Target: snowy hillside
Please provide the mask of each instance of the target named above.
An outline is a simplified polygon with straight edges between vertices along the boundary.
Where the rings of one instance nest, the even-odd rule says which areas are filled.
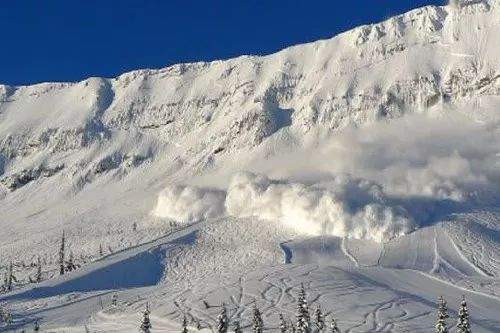
[[[146,301],[152,307],[153,332],[178,331],[183,316],[205,328],[213,328],[224,301],[232,318],[249,330],[253,305],[259,306],[270,331],[276,330],[280,311],[292,319],[300,283],[307,285],[310,301],[335,315],[343,332],[425,332],[434,327],[436,300],[441,293],[455,312],[462,294],[468,298],[475,332],[495,332],[500,325],[496,314],[500,312],[500,51],[500,2],[491,0],[465,0],[449,6],[420,8],[380,23],[360,27],[326,40],[295,46],[265,57],[248,56],[208,63],[181,64],[157,70],[138,70],[113,78],[92,78],[76,83],[48,83],[17,87],[0,85],[0,273],[6,273],[11,262],[17,280],[11,293],[0,294],[0,306],[14,313],[14,322],[7,331],[31,326],[36,319],[52,331],[135,332]],[[59,278],[57,261],[61,232],[65,231],[67,252],[82,267]],[[43,282],[33,285],[38,257],[42,265]],[[118,305],[110,306],[111,296],[118,294]]]

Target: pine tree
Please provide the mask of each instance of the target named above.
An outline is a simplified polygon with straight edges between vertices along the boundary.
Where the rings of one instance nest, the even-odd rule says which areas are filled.
[[[34,326],[33,330],[36,332],[37,332],[41,329],[40,328],[38,320],[35,320]]]
[[[71,250],[69,256],[67,263],[66,261],[66,271],[71,271],[76,269],[76,265],[74,264],[74,260],[73,253]]]
[[[143,314],[143,317],[140,328],[142,332],[146,333],[150,333],[150,331],[152,327],[149,316],[150,314],[149,306],[150,305],[146,304],[146,308]]]
[[[469,315],[467,306],[465,298],[465,296],[462,296],[462,300],[460,308],[458,314],[459,315],[457,329],[457,333],[471,333],[471,329],[469,319]]]
[[[315,323],[317,327],[319,332],[321,332],[325,327],[324,317],[322,312],[321,309],[320,305],[319,304],[315,311]]]
[[[242,333],[242,332],[239,321],[237,319],[234,323],[234,333]]]
[[[64,275],[65,271],[65,264],[64,260],[65,256],[65,234],[63,230],[61,241],[59,255],[59,261],[60,271],[60,275]]]
[[[117,306],[118,301],[118,297],[117,294],[113,294],[111,302],[113,306]]]
[[[438,309],[437,322],[435,327],[436,331],[436,333],[447,333],[449,332],[447,326],[446,319],[449,317],[447,311],[447,306],[446,302],[442,296],[440,296],[438,300]]]
[[[261,314],[259,310],[256,306],[254,306],[253,313],[253,332],[256,333],[262,333],[263,329],[263,322]]]
[[[307,302],[305,289],[303,285],[301,285],[301,289],[298,297],[297,312],[297,331],[300,333],[310,333],[310,317],[309,310]]]
[[[228,329],[228,321],[226,309],[225,305],[223,303],[222,308],[222,310],[218,317],[217,328],[217,332],[220,333],[226,333]]]
[[[102,257],[104,255],[103,250],[102,244],[99,244],[99,256]]]
[[[6,289],[7,291],[11,291],[12,290],[13,280],[15,279],[13,273],[13,266],[12,262],[10,262],[6,279]]]
[[[180,332],[184,333],[188,333],[187,324],[186,316],[183,317],[182,326],[182,331]]]
[[[35,279],[36,282],[39,283],[42,281],[42,266],[41,262],[40,257],[38,257],[37,262],[37,270],[36,274]]]
[[[288,330],[288,326],[286,321],[283,315],[283,314],[280,313],[279,316],[280,323],[279,330],[280,328],[280,333],[286,333]]]
[[[332,317],[330,325],[330,332],[333,333],[340,333],[340,331],[337,325],[335,318],[332,315]]]

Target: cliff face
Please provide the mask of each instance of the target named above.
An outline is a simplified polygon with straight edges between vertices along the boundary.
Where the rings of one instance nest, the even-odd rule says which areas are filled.
[[[35,169],[55,170],[67,176],[66,180],[82,186],[92,178],[112,169],[134,168],[146,161],[167,157],[171,161],[181,162],[185,169],[198,173],[217,164],[217,156],[237,154],[241,149],[253,149],[280,132],[286,132],[290,142],[302,144],[307,134],[316,131],[335,131],[351,124],[360,125],[413,112],[422,112],[433,107],[469,104],[476,106],[472,116],[480,118],[480,103],[496,103],[500,92],[499,47],[492,41],[500,32],[500,9],[495,2],[471,1],[458,6],[421,8],[378,24],[363,26],[330,39],[289,48],[272,55],[261,57],[245,56],[230,60],[205,63],[181,64],[158,70],[141,70],[127,73],[113,79],[93,78],[77,83],[48,83],[22,87],[0,86],[0,146],[3,178],[4,182],[11,191],[43,174]],[[32,176],[23,178],[23,172]]]

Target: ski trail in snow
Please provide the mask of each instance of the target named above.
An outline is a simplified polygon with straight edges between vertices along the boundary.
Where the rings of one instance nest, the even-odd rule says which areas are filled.
[[[450,242],[460,258],[480,275],[486,277],[490,277],[490,275],[486,274],[481,268],[473,264],[463,253],[458,247],[454,240],[450,237],[448,233],[445,233]]]
[[[416,270],[415,272],[419,274],[439,282],[443,283],[452,287],[463,291],[469,293],[477,294],[478,295],[487,297],[495,300],[500,301],[500,297],[478,291],[471,289],[466,288],[456,284],[450,282],[443,279],[441,279],[430,273],[425,272]]]
[[[359,263],[357,259],[349,252],[346,242],[347,242],[347,238],[345,237],[343,237],[341,243],[341,249],[346,256],[354,263],[356,267],[359,267]]]

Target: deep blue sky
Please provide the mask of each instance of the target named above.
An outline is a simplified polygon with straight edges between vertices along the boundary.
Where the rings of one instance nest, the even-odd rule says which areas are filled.
[[[149,0],[0,0],[0,83],[17,85],[48,81],[75,81],[91,76],[111,77],[133,69],[162,67],[175,63],[228,58],[244,54],[267,54],[295,44],[327,38],[361,24],[376,22],[410,9],[430,4],[442,4],[444,0],[311,0],[305,1],[283,0],[215,0],[211,1],[179,0],[153,1]]]

